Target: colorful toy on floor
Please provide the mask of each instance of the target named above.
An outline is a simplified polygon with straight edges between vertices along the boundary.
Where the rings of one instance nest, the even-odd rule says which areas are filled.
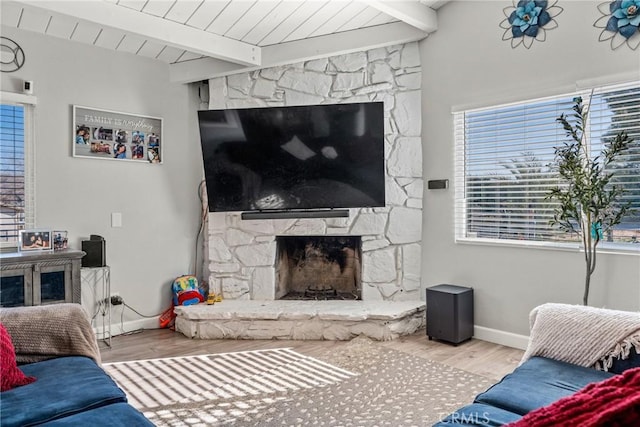
[[[172,284],[173,300],[173,304],[176,306],[184,305],[185,306],[196,304],[204,301],[205,299],[203,294],[199,288],[197,278],[192,275],[184,275],[176,278]]]
[[[172,301],[171,307],[163,312],[160,316],[159,319],[160,328],[169,328],[173,327],[175,318],[176,318],[176,314],[174,312],[174,305]]]

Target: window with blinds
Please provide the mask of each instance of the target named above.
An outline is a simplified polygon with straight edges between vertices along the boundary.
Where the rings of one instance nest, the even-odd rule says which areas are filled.
[[[26,129],[26,121],[29,115],[27,106],[21,105],[0,104],[0,247],[15,246],[18,240],[18,232],[26,227],[32,215],[32,206],[30,202],[31,192],[29,188],[29,178],[25,170],[28,149],[25,143]]]
[[[634,141],[629,149],[611,168],[610,172],[614,173],[613,184],[622,186],[625,190],[624,198],[635,210],[603,240],[607,243],[628,246],[637,243],[640,250],[640,81],[632,84],[605,87],[561,96],[454,113],[455,139],[456,240],[467,240],[513,242],[578,242],[578,236],[562,232],[549,224],[554,208],[553,202],[545,198],[550,189],[558,184],[557,175],[552,164],[556,147],[568,140],[564,130],[556,120],[561,114],[571,115],[575,96],[581,96],[590,109],[586,132],[590,154],[597,157],[607,143],[621,130],[625,130]]]

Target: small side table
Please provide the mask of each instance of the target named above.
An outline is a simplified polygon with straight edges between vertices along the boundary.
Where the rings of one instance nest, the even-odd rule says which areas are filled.
[[[472,337],[474,330],[474,319],[473,288],[447,284],[440,284],[426,289],[426,324],[427,328],[426,333],[430,340],[434,338],[449,342],[456,345]]]
[[[83,286],[92,286],[94,291],[95,300],[94,302],[98,310],[94,317],[101,313],[102,318],[101,327],[101,340],[109,347],[111,347],[111,308],[110,297],[111,293],[110,276],[110,266],[104,266],[102,267],[81,267],[81,282]]]

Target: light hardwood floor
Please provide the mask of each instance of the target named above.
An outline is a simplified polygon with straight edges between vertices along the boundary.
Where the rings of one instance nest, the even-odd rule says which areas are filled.
[[[291,348],[300,353],[313,357],[317,357],[331,349],[338,349],[348,343],[343,341],[303,341],[281,340],[206,340],[190,339],[179,333],[166,329],[158,329],[113,337],[111,349],[100,342],[101,354],[104,363],[111,362],[170,357],[243,351],[273,348]],[[523,354],[521,350],[473,339],[456,346],[436,341],[429,341],[423,329],[411,335],[402,337],[392,341],[379,342],[375,344],[438,362],[497,381],[516,367]]]

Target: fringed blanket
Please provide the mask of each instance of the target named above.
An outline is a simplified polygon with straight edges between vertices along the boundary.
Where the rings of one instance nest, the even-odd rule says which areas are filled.
[[[529,413],[519,420],[508,425],[508,427],[601,427],[624,426],[640,426],[640,368],[634,368],[601,382],[592,383],[574,394],[559,400],[546,407],[541,408]]]
[[[521,364],[533,356],[542,356],[586,367],[596,367],[607,370],[614,359],[628,354],[633,345],[640,355],[640,313],[604,309],[585,306],[548,303],[536,307],[530,314],[530,325],[531,331],[528,347],[522,359]]]
[[[63,356],[86,356],[94,359],[97,364],[101,362],[99,350],[95,334],[91,326],[88,315],[81,305],[69,303],[38,306],[4,308],[0,310],[0,321],[10,333],[16,353],[16,359],[18,364],[35,362]]]

